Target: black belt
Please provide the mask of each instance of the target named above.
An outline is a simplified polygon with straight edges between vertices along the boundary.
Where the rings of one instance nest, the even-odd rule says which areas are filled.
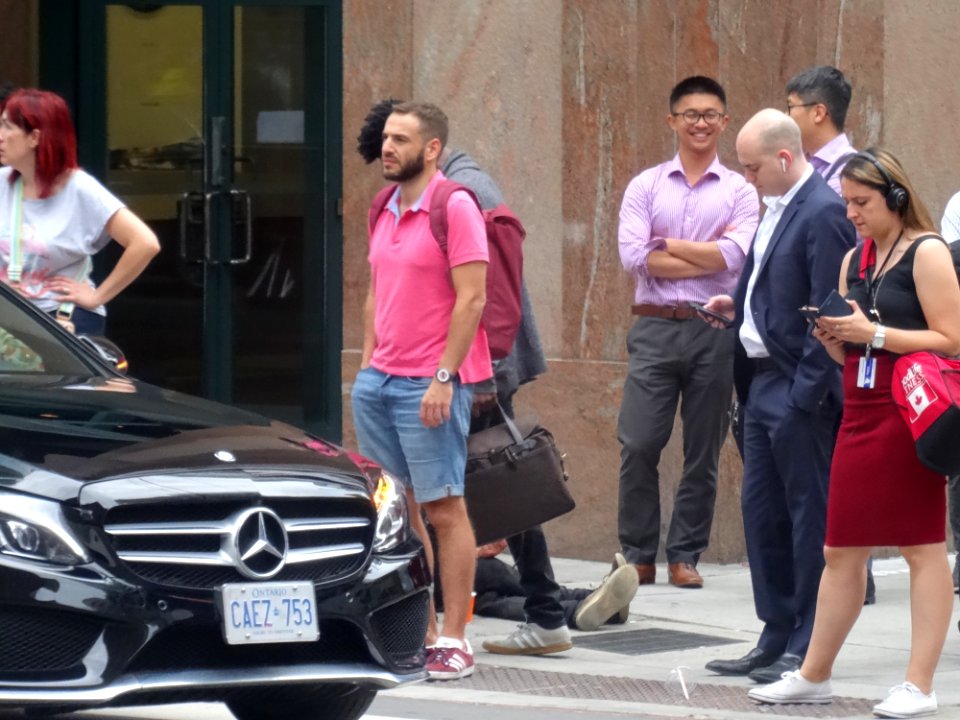
[[[757,374],[765,372],[779,371],[779,364],[771,357],[761,357],[759,358],[750,358],[753,365],[754,373]]]

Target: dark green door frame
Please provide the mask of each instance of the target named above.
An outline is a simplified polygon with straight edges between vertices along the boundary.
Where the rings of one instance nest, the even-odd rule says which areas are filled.
[[[322,281],[310,285],[304,304],[303,350],[312,379],[305,382],[304,423],[309,430],[337,442],[341,439],[342,259],[342,221],[339,208],[342,195],[342,17],[340,0],[167,0],[161,3],[114,0],[85,0],[81,3],[40,0],[40,84],[63,95],[75,111],[81,166],[103,179],[108,155],[106,144],[106,6],[119,4],[148,9],[151,4],[201,6],[204,13],[204,100],[207,138],[217,137],[213,125],[218,124],[223,154],[232,144],[232,124],[217,118],[230,118],[233,111],[233,12],[237,6],[299,6],[319,9],[308,14],[307,27],[299,29],[317,40],[308,44],[307,72],[325,92],[308,94],[308,148],[309,186],[320,188],[319,202],[308,204],[306,227],[320,228],[320,235],[306,243],[305,270]],[[229,402],[232,372],[229,267],[213,263],[205,268],[204,345],[206,394],[213,399]],[[215,213],[222,238],[229,235],[230,213],[225,195]],[[229,177],[219,178],[209,161],[204,174],[208,188]],[[232,162],[221,159],[222,173],[232,172]],[[219,252],[228,252],[224,243]]]

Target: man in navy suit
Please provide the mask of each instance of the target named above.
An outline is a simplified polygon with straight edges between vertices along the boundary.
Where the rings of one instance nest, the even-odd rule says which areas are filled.
[[[735,317],[738,336],[734,366],[735,385],[743,415],[743,478],[742,507],[746,542],[757,615],[764,625],[756,648],[738,660],[712,660],[706,668],[724,675],[744,675],[763,683],[778,680],[782,672],[798,669],[809,643],[823,559],[827,490],[835,427],[842,407],[841,370],[811,333],[806,319],[797,309],[803,305],[817,305],[837,286],[842,258],[855,242],[855,228],[846,218],[845,204],[805,159],[799,127],[788,115],[769,108],[749,119],[740,132],[735,146],[747,180],[757,188],[766,207],[734,296],[712,297],[706,307]]]

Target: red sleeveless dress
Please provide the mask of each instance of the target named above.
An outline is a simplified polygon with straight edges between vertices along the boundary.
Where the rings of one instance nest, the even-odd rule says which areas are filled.
[[[898,356],[880,351],[870,352],[877,362],[875,388],[857,388],[858,365],[865,348],[848,347],[843,374],[844,396],[843,415],[832,462],[829,491],[826,542],[827,546],[911,546],[945,541],[946,515],[946,478],[925,467],[917,458],[912,436],[891,397],[890,386],[893,364]],[[886,272],[875,296],[881,322],[889,327],[919,329],[927,327],[913,281],[913,260],[919,240],[913,243],[896,264]],[[859,277],[859,248],[851,259],[847,282],[849,290],[847,296],[865,309],[870,305],[864,280]]]

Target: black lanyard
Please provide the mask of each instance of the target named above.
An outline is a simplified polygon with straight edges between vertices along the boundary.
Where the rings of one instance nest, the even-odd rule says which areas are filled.
[[[884,277],[884,271],[904,234],[904,230],[902,227],[900,233],[877,271],[867,273],[865,279],[870,313],[879,320],[879,313],[876,306],[876,302],[880,287]],[[875,284],[872,280],[879,278]]]

